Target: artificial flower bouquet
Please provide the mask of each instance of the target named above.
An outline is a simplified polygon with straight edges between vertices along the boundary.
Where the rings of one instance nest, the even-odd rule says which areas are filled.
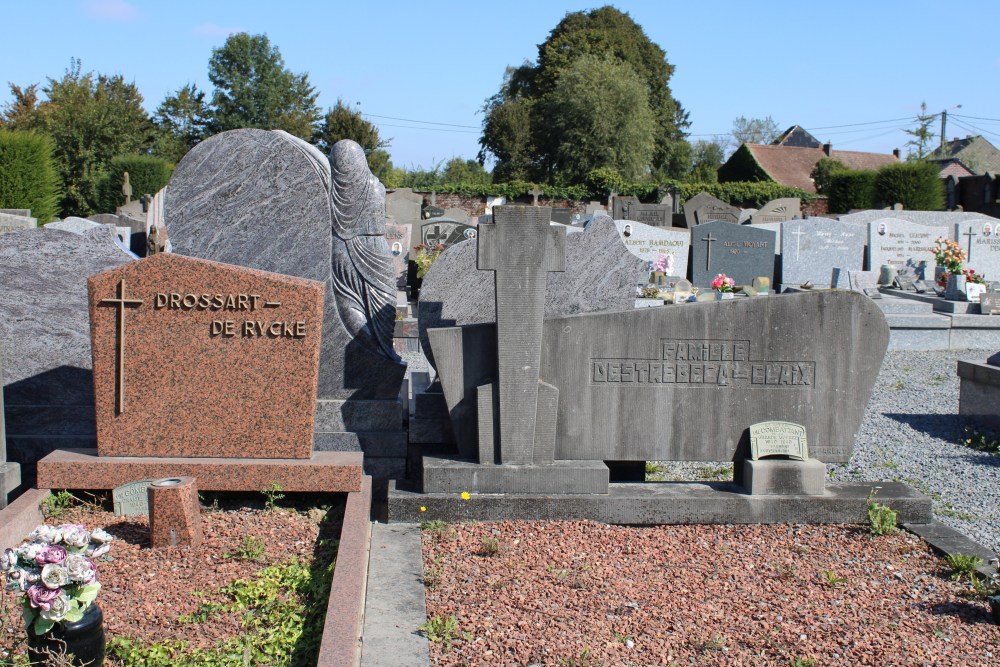
[[[724,293],[733,292],[735,283],[733,279],[724,274],[718,274],[710,285],[712,289],[720,293]]]
[[[31,627],[36,635],[44,635],[59,623],[79,621],[96,598],[101,586],[97,579],[97,570],[94,560],[109,551],[113,537],[102,529],[91,531],[79,524],[64,524],[59,526],[39,525],[17,549],[6,549],[0,559],[0,571],[5,575],[7,590],[16,591],[22,596],[22,611],[26,626]]]

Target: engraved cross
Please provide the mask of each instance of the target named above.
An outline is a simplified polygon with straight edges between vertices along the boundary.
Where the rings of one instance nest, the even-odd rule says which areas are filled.
[[[972,237],[979,235],[974,233],[972,227],[970,226],[967,231],[962,235],[968,237],[968,241],[967,260],[971,259],[971,249]]]
[[[126,299],[125,277],[121,277],[118,288],[118,298],[108,298],[100,300],[98,305],[113,305],[117,307],[118,327],[118,345],[117,354],[118,358],[117,391],[117,411],[119,415],[124,413],[124,364],[125,350],[124,346],[125,328],[125,308],[129,306],[137,307],[145,302],[140,299]]]
[[[800,227],[794,232],[791,233],[796,236],[796,261],[799,261],[801,235],[806,232]]]
[[[702,238],[702,240],[706,242],[707,253],[706,256],[706,270],[710,270],[711,247],[711,243],[719,240],[712,236],[711,231],[708,236]]]
[[[427,244],[432,248],[439,244],[443,244],[443,241],[447,239],[448,234],[441,231],[441,225],[434,225],[431,231],[426,233],[426,238]]]

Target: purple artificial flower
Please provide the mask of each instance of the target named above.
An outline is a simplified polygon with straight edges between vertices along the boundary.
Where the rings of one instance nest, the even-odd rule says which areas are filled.
[[[44,611],[50,610],[52,603],[62,593],[62,589],[50,589],[42,585],[35,584],[28,588],[27,592],[27,596],[33,606]]]
[[[59,564],[64,561],[67,555],[67,551],[64,547],[57,545],[46,545],[39,552],[35,559],[40,566],[49,563]]]

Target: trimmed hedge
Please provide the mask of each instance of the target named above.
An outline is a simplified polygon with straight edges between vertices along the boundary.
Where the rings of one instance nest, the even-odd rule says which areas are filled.
[[[939,174],[939,167],[933,163],[925,162],[909,162],[885,166],[879,170],[875,182],[876,197],[885,205],[891,205],[901,202],[906,210],[943,210],[945,206],[945,185]]]
[[[58,213],[61,183],[53,158],[54,147],[51,139],[46,136],[29,132],[0,130],[0,208],[31,209],[32,216],[38,219],[39,224],[50,222]]]
[[[853,209],[870,209],[875,208],[875,192],[876,172],[860,170],[845,170],[832,173],[829,178],[829,213],[845,213]]]
[[[116,208],[125,204],[125,196],[122,192],[125,171],[129,173],[129,179],[132,190],[132,201],[137,200],[145,194],[154,194],[167,185],[174,168],[172,164],[160,158],[141,155],[128,155],[112,158],[107,173],[101,178],[98,188],[98,210],[103,213],[114,213]]]

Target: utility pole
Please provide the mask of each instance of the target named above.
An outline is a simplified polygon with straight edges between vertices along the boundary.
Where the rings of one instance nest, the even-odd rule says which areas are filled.
[[[941,122],[940,143],[940,147],[944,149],[946,142],[946,129],[947,117],[948,109],[941,111]],[[951,107],[951,109],[961,109],[963,105],[959,104],[954,107]]]

